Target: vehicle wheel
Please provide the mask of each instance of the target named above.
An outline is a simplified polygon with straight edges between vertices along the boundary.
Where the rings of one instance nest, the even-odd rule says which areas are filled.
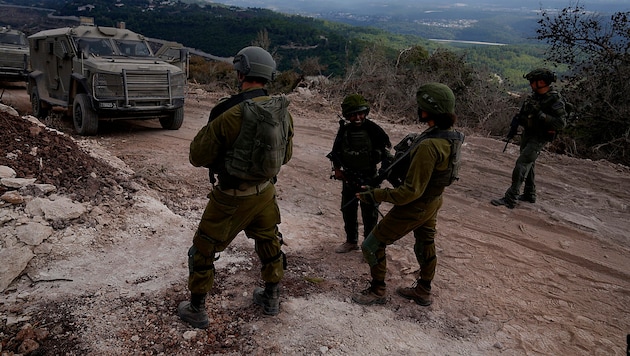
[[[184,118],[184,111],[183,107],[182,107],[175,110],[170,117],[159,118],[161,126],[165,129],[174,130],[178,130],[182,126]]]
[[[87,136],[96,134],[98,129],[98,117],[95,111],[90,107],[89,99],[86,94],[77,94],[74,100],[73,109],[73,121],[76,132],[81,135]]]
[[[45,107],[45,104],[41,100],[36,86],[33,86],[31,93],[31,98],[30,96],[31,101],[33,116],[42,119],[47,117],[49,113],[49,109]]]

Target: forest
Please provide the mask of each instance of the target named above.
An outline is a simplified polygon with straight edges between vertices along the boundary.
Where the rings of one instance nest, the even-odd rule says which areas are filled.
[[[630,106],[627,100],[630,84],[625,78],[630,77],[630,12],[618,12],[611,15],[597,14],[580,5],[569,6],[558,12],[541,11],[533,38],[518,44],[495,46],[438,43],[418,36],[398,34],[371,27],[361,27],[253,8],[246,9],[216,4],[130,0],[119,1],[93,0],[88,8],[83,1],[33,0],[4,0],[5,5],[11,3],[25,7],[55,9],[56,16],[93,16],[97,25],[112,26],[123,21],[127,28],[153,38],[175,41],[217,56],[231,57],[244,46],[257,45],[269,50],[277,61],[280,73],[273,89],[279,92],[293,90],[305,76],[325,76],[332,84],[319,88],[335,99],[349,92],[362,92],[374,105],[374,109],[401,122],[412,120],[415,116],[414,96],[419,82],[438,81],[451,86],[458,99],[459,125],[479,134],[497,137],[505,136],[510,120],[530,90],[522,75],[535,68],[545,66],[555,71],[559,80],[553,85],[573,107],[567,127],[561,136],[553,142],[549,149],[570,155],[630,164],[630,126],[629,122]],[[205,63],[196,59],[191,64],[191,80],[230,88],[233,83],[227,63]],[[11,24],[29,34],[33,33],[33,24]]]

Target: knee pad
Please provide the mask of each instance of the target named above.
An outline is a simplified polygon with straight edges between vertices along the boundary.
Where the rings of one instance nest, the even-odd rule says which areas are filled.
[[[374,234],[371,232],[361,245],[362,252],[364,257],[366,261],[369,265],[371,267],[375,266],[378,262],[378,259],[376,255],[377,251],[385,245],[377,240]]]

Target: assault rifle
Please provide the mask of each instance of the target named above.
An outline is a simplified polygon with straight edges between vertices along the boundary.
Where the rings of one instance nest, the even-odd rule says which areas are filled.
[[[344,165],[342,161],[336,152],[330,152],[326,157],[331,160],[333,164],[341,167],[343,171],[344,177],[344,181],[358,188],[365,185],[374,184],[371,177],[368,177],[360,172],[350,169]],[[335,175],[331,173],[330,179],[334,179]]]
[[[388,178],[392,170],[401,162],[406,158],[415,147],[419,145],[422,139],[419,137],[423,135],[418,135],[413,138],[413,141],[410,145],[408,149],[403,152],[390,163],[385,167],[381,167],[378,172],[377,176],[375,178],[371,179],[371,183],[375,186],[379,186],[384,181]],[[348,201],[345,205],[340,208],[343,209],[356,201],[358,198],[355,196],[352,200]]]
[[[506,137],[506,143],[504,147],[502,152],[504,153],[506,150],[510,141],[511,141],[514,136],[518,135],[519,117],[519,113],[512,118],[510,126],[510,129]]]

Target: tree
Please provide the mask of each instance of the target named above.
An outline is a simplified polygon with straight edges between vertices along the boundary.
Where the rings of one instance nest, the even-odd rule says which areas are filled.
[[[630,83],[628,79],[630,75],[630,12],[616,12],[608,19],[599,14],[586,11],[583,5],[576,4],[553,14],[543,9],[542,17],[538,22],[537,38],[548,43],[550,47],[547,53],[548,60],[568,66],[567,86],[564,93],[565,97],[574,104],[576,116],[580,119],[571,124],[567,131],[571,138],[564,137],[564,148],[581,156],[593,158],[604,158],[616,162],[626,164],[630,163],[630,117]]]

